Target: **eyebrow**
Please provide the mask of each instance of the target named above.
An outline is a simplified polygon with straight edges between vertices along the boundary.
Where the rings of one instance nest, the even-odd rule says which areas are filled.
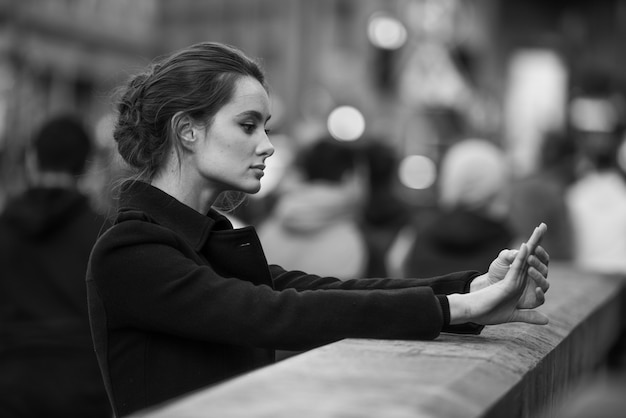
[[[258,120],[263,120],[263,116],[261,112],[254,110],[249,110],[247,111],[241,112],[241,113],[237,115],[240,117],[244,117],[249,116],[254,118]],[[265,118],[265,123],[266,123],[271,119],[271,115],[268,115],[266,119]]]

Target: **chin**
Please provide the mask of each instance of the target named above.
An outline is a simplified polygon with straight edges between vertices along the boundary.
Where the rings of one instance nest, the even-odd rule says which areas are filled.
[[[243,187],[239,190],[242,192],[249,194],[255,194],[259,192],[261,188],[261,184],[259,183],[255,185],[251,185],[247,187]]]

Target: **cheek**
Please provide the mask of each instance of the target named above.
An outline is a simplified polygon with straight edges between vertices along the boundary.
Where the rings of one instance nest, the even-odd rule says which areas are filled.
[[[215,178],[219,178],[223,180],[237,176],[242,169],[244,160],[243,151],[235,145],[229,144],[223,144],[222,146],[216,147],[207,147],[202,158],[199,162],[201,169],[205,176]]]

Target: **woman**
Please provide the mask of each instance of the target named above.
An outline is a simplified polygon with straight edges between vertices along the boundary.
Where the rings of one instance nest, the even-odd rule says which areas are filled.
[[[215,43],[201,43],[177,52],[131,80],[118,106],[119,115],[114,134],[122,158],[139,172],[136,178],[122,185],[117,220],[93,248],[87,279],[94,344],[115,414],[123,415],[273,362],[274,349],[307,349],[348,337],[422,339],[435,339],[441,331],[479,332],[483,325],[519,321],[544,325],[548,319],[533,309],[543,304],[549,255],[542,248],[523,245],[519,251],[502,251],[487,273],[461,272],[431,279],[362,279],[342,281],[268,265],[253,226],[236,229],[212,207],[229,191],[252,193],[259,191],[266,160],[274,151],[264,128],[271,115],[265,78],[257,65],[234,48]],[[538,228],[534,237],[540,237],[546,228]]]

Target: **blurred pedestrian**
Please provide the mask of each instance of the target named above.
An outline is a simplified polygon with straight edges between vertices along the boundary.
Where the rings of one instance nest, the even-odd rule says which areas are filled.
[[[550,225],[550,234],[546,237],[542,244],[550,254],[552,261],[572,262],[573,256],[573,234],[571,216],[565,200],[565,193],[575,178],[575,169],[577,150],[574,139],[563,132],[549,132],[544,136],[539,155],[538,169],[533,173],[513,181],[511,190],[511,208],[509,218],[514,229],[516,243],[521,243],[525,238],[525,234],[539,222],[544,221]]]
[[[367,199],[362,208],[361,228],[365,237],[368,249],[368,265],[365,273],[367,277],[386,277],[393,276],[394,272],[389,264],[389,252],[400,231],[411,222],[412,210],[395,192],[399,161],[395,149],[380,139],[374,139],[365,144],[364,151],[367,164]]]
[[[73,116],[60,116],[46,122],[36,136],[27,155],[27,166],[31,185],[24,193],[10,200],[0,217],[0,347],[0,417],[109,417],[111,411],[94,351],[89,328],[85,275],[90,251],[103,225],[104,219],[92,210],[88,199],[77,188],[77,178],[83,173],[91,147],[90,138],[84,126]]]
[[[566,204],[571,215],[574,237],[574,261],[580,268],[605,273],[626,273],[626,182],[624,173],[618,162],[618,151],[624,137],[624,120],[610,94],[594,96],[581,96],[572,100],[572,131],[581,154],[579,174],[575,182],[566,190]]]
[[[509,208],[509,191],[511,177],[505,155],[501,149],[490,141],[482,139],[465,139],[451,146],[444,155],[440,168],[438,205],[433,214],[418,218],[414,227],[414,241],[408,252],[404,265],[404,277],[426,277],[439,275],[451,270],[486,270],[493,260],[492,254],[512,244],[513,232],[508,222],[507,216]]]
[[[290,182],[287,190],[283,190],[267,219],[259,225],[259,235],[268,261],[290,270],[313,271],[320,275],[330,275],[344,280],[365,277],[368,258],[368,252],[365,240],[359,224],[366,193],[366,180],[359,149],[353,144],[342,143],[330,137],[323,137],[302,149],[295,161],[295,175],[299,174],[299,181]]]
[[[259,66],[237,49],[208,41],[178,51],[131,78],[118,106],[119,114],[114,135],[121,156],[138,174],[122,185],[116,223],[101,236],[93,249],[87,279],[91,323],[95,346],[115,413],[122,416],[274,362],[275,349],[308,349],[348,337],[422,339],[436,338],[441,331],[480,332],[482,326],[507,322],[547,323],[547,318],[534,309],[544,303],[549,257],[538,243],[547,228],[542,224],[519,250],[502,250],[487,273],[457,272],[430,279],[367,279],[341,280],[269,265],[253,226],[236,229],[213,208],[234,196],[229,192],[254,193],[260,190],[266,159],[275,152],[265,129],[271,115],[268,88]]]

